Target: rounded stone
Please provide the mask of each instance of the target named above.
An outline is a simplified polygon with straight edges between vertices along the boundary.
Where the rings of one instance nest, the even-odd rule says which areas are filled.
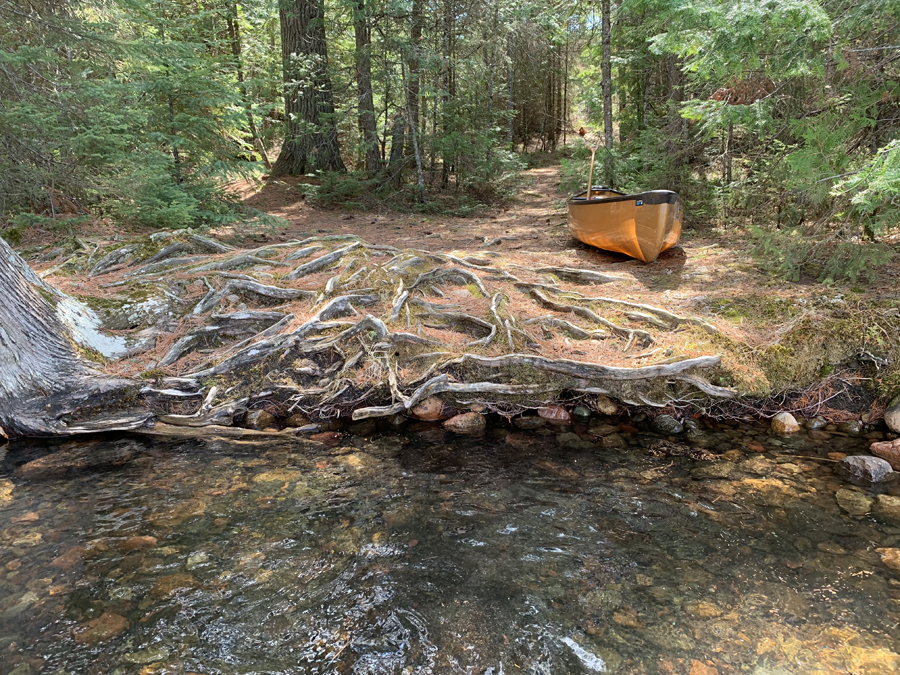
[[[444,422],[444,427],[449,430],[461,435],[477,435],[483,433],[486,427],[486,421],[484,416],[478,413],[473,412],[469,412],[454,416]]]
[[[76,642],[80,644],[93,644],[105,641],[117,636],[126,630],[129,624],[126,618],[111,612],[105,612],[99,617],[79,626],[73,630],[73,637]]]
[[[513,424],[520,429],[531,430],[544,426],[546,424],[546,420],[536,415],[528,415],[519,417],[513,419]]]
[[[199,587],[199,582],[191,575],[183,573],[176,573],[159,577],[154,583],[150,590],[150,596],[157,599],[162,599],[171,597],[184,591],[194,590]]]
[[[666,435],[681,434],[684,430],[684,426],[673,417],[667,414],[657,416],[652,422],[651,425],[654,431]]]
[[[880,554],[882,562],[893,570],[900,571],[900,548],[879,548],[875,551]]]
[[[143,536],[132,536],[119,544],[119,549],[124,553],[139,551],[143,551],[157,546],[157,539],[152,536],[145,535]]]
[[[438,397],[428,397],[412,408],[410,412],[412,416],[418,419],[428,421],[435,421],[448,418],[443,412],[444,404]]]
[[[807,420],[804,424],[805,428],[812,431],[816,430],[820,430],[824,428],[828,423],[823,417],[818,416],[814,418]]]
[[[895,471],[900,471],[900,439],[896,439],[892,441],[886,441],[873,443],[870,447],[870,451],[875,455],[887,461]]]
[[[291,415],[284,420],[284,426],[292,428],[303,427],[310,424],[310,419],[305,415],[300,413],[296,413]]]
[[[898,396],[892,400],[885,411],[884,420],[889,429],[893,432],[900,433],[900,396]]]
[[[844,422],[838,425],[838,430],[851,436],[859,436],[863,429],[863,425],[857,420],[852,420],[850,421]]]
[[[611,416],[616,414],[618,410],[618,405],[609,397],[601,394],[596,400],[596,408],[600,413]]]
[[[793,415],[787,412],[783,412],[778,414],[771,420],[771,428],[773,432],[779,435],[787,435],[795,433],[799,431],[800,427]]]
[[[552,423],[561,424],[566,424],[570,422],[570,416],[567,410],[561,406],[546,406],[538,409],[537,414],[542,418]]]
[[[874,511],[878,515],[896,521],[900,522],[900,497],[883,494],[879,494],[876,499]]]
[[[572,412],[572,416],[577,418],[584,419],[591,417],[591,413],[590,409],[584,406],[576,406]]]
[[[849,479],[864,483],[875,483],[883,481],[888,474],[892,473],[892,469],[890,464],[886,460],[876,457],[860,455],[847,456],[838,463],[838,470]]]
[[[248,429],[261,430],[275,426],[275,417],[270,413],[265,410],[259,409],[249,411],[246,415],[243,426]]]

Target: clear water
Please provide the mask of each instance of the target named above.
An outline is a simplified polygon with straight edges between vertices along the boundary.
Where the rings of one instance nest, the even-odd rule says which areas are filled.
[[[714,463],[647,451],[661,439],[645,433],[627,435],[628,448],[603,449],[548,428],[529,434],[496,430],[483,439],[455,439],[425,425],[402,436],[345,437],[336,448],[307,441],[161,443],[134,437],[90,442],[129,449],[135,455],[121,467],[23,477],[15,468],[48,452],[44,446],[13,446],[0,468],[0,675],[35,673],[371,673],[681,673],[689,675],[900,672],[900,573],[885,566],[875,548],[900,546],[900,524],[874,516],[849,516],[835,502],[839,480],[825,452],[859,450],[861,441],[837,438],[826,445],[802,439],[770,439],[760,430],[719,428],[701,441],[719,452],[740,448]],[[743,448],[750,439],[764,444],[765,454]],[[14,489],[4,501],[3,484]]]

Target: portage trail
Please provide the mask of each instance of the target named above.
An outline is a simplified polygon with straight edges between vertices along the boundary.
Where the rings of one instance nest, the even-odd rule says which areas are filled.
[[[578,244],[567,232],[564,202],[555,167],[528,171],[525,186],[507,209],[467,218],[323,210],[306,204],[290,181],[278,181],[245,198],[247,204],[283,218],[287,226],[250,237],[240,231],[159,232],[125,241],[76,239],[76,247],[30,249],[30,262],[47,283],[91,307],[117,345],[97,358],[106,376],[138,383],[129,394],[147,414],[134,416],[134,424],[183,427],[257,425],[278,427],[337,417],[359,419],[403,415],[435,395],[448,406],[513,415],[525,409],[575,401],[596,408],[599,395],[635,406],[704,405],[767,389],[766,374],[759,361],[773,328],[735,323],[716,314],[723,301],[746,294],[748,285],[760,285],[759,273],[718,241],[690,237],[650,265]],[[78,410],[67,410],[66,428],[77,428]],[[805,318],[796,314],[783,323],[785,332]]]

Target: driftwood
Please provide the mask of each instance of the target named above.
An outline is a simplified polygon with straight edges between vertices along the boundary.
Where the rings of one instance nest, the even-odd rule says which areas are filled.
[[[0,305],[0,426],[8,436],[55,435],[140,427],[154,422],[181,429],[234,424],[249,406],[267,405],[280,416],[299,410],[313,417],[344,415],[359,419],[405,413],[426,397],[437,395],[452,401],[479,399],[521,408],[538,407],[568,394],[607,394],[625,402],[648,405],[734,396],[734,392],[706,379],[721,366],[717,355],[632,367],[541,355],[541,339],[601,340],[624,358],[656,358],[657,351],[629,354],[634,346],[652,346],[656,335],[690,324],[715,333],[707,322],[651,306],[610,297],[589,297],[560,285],[556,280],[583,285],[619,281],[598,271],[559,267],[516,268],[499,257],[454,255],[371,245],[354,236],[326,236],[238,251],[200,235],[162,233],[151,248],[129,243],[104,251],[89,247],[69,259],[66,266],[87,275],[107,275],[104,292],[126,294],[137,285],[170,300],[179,320],[175,341],[146,365],[152,380],[105,377],[83,350],[110,361],[123,356],[134,341],[130,335],[104,333],[95,314],[42,281],[5,243],[0,242],[0,290],[9,301]],[[236,312],[220,309],[237,295],[243,303]],[[265,264],[267,271],[229,272],[233,268]],[[309,278],[330,268],[333,272],[324,284]],[[646,322],[648,330],[628,327],[628,320]]]

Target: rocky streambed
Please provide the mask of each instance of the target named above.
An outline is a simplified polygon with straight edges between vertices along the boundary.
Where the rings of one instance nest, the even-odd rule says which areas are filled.
[[[0,474],[0,675],[38,673],[660,673],[686,675],[837,673],[880,674],[900,671],[900,482],[886,470],[877,483],[861,484],[847,457],[875,459],[868,446],[894,440],[885,426],[800,420],[796,432],[778,435],[769,426],[637,415],[620,418],[569,410],[565,419],[549,410],[508,421],[492,415],[478,435],[455,434],[436,421],[411,421],[398,431],[391,420],[367,420],[345,427],[231,438],[212,427],[201,440],[162,440],[138,436],[111,436],[72,444],[7,444]]]

